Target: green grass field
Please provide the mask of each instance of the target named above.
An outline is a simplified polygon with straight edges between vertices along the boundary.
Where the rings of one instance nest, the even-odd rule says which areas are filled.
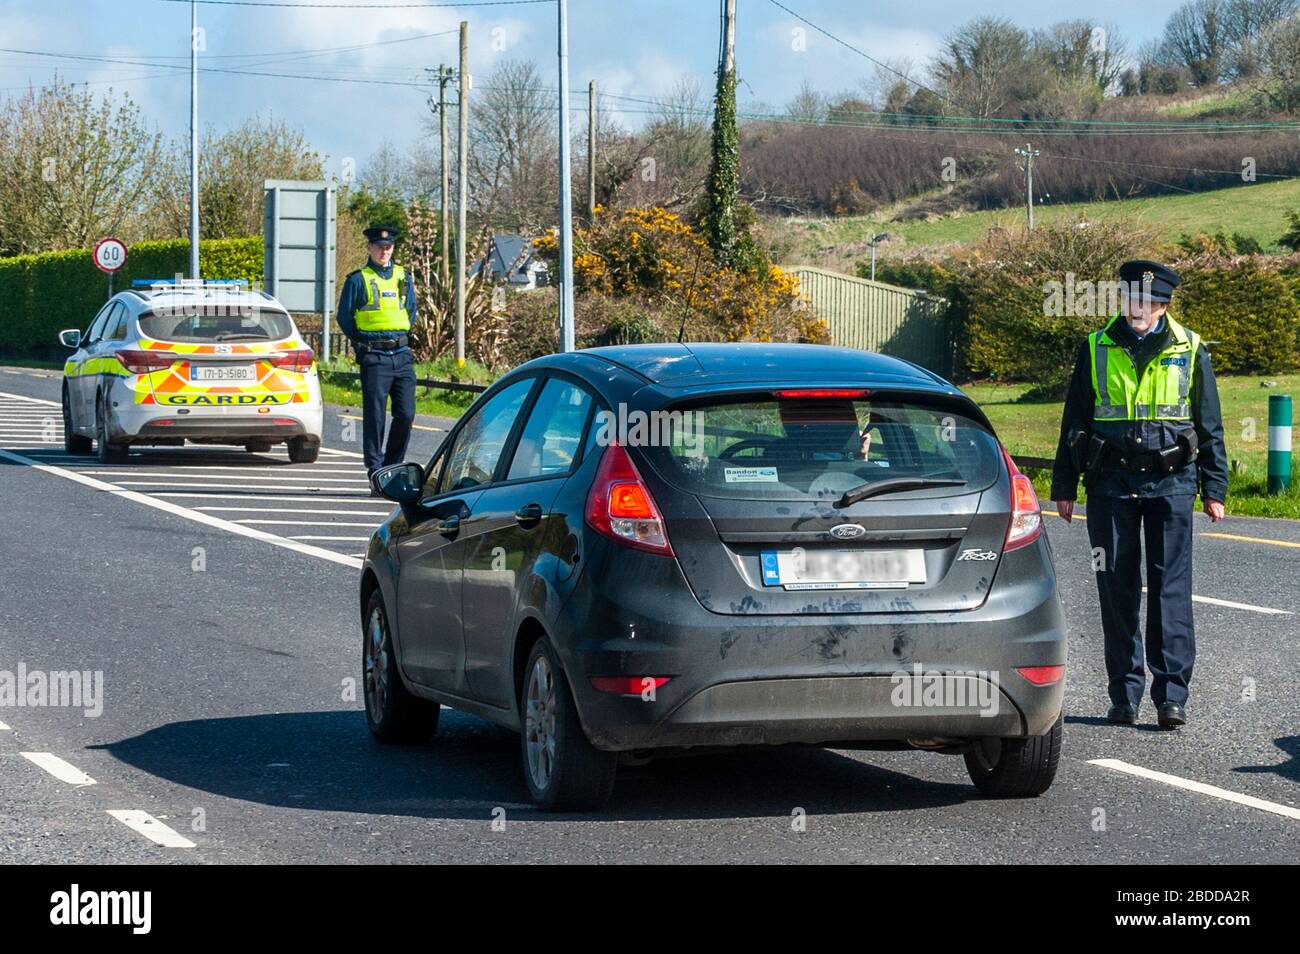
[[[1200,193],[1150,197],[1111,202],[1040,204],[1035,211],[1036,224],[1085,215],[1104,222],[1109,217],[1132,217],[1174,242],[1185,234],[1225,232],[1241,234],[1257,240],[1266,251],[1281,252],[1277,241],[1287,230],[1286,211],[1300,209],[1300,179],[1277,182],[1264,181]],[[809,258],[825,260],[827,247],[848,246],[868,242],[873,232],[886,232],[901,237],[908,246],[939,246],[954,243],[970,243],[979,240],[990,227],[1019,225],[1025,220],[1023,208],[963,213],[932,221],[899,222],[868,216],[816,219],[789,219],[781,222],[786,244],[780,253],[785,264],[798,264]],[[856,252],[857,261],[869,255],[869,249]]]
[[[1300,397],[1300,374],[1268,376],[1224,376],[1218,378],[1229,461],[1238,460],[1244,464],[1245,472],[1230,475],[1229,514],[1276,517],[1300,518],[1300,479],[1294,481],[1289,494],[1274,498],[1266,495],[1267,419],[1268,396],[1280,393]],[[1017,399],[1030,385],[975,383],[962,389],[984,409],[1006,447],[1014,454],[1053,458],[1059,433],[1062,406],[1059,402],[1017,403]],[[1046,472],[1033,472],[1034,481],[1044,502],[1051,482]],[[1260,381],[1277,381],[1276,388],[1261,388]]]

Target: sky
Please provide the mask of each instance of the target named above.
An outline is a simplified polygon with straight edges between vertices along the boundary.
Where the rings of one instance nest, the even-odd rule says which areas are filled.
[[[557,86],[557,9],[555,1],[429,6],[417,0],[252,0],[247,5],[199,3],[198,13],[203,42],[199,113],[201,124],[226,129],[257,113],[290,120],[326,158],[327,173],[340,174],[349,161],[357,173],[385,139],[405,150],[427,136],[428,68],[457,63],[457,23],[468,20],[470,74],[480,83],[502,58],[535,60],[548,86]],[[1131,49],[1159,33],[1179,0],[1149,0],[1138,20],[1127,0],[1077,0],[1067,8],[1025,0],[1004,0],[981,6],[931,0],[884,3],[867,0],[780,0],[780,4],[858,49],[857,53],[818,32],[770,0],[738,0],[736,41],[740,108],[782,109],[806,82],[823,93],[857,89],[878,70],[863,54],[891,63],[906,60],[923,67],[948,33],[977,14],[1002,16],[1029,30],[1077,16],[1115,25]],[[189,129],[189,3],[172,0],[0,0],[0,97],[61,78],[128,93],[163,135],[182,135]],[[604,104],[624,125],[635,127],[645,120],[645,100],[661,96],[686,74],[710,91],[719,42],[718,0],[569,0],[570,83],[583,94],[593,78],[602,92],[633,99],[608,99]],[[229,69],[298,74],[307,78],[223,73]],[[263,6],[258,3],[315,3],[311,6]],[[574,129],[585,127],[585,116],[574,112]]]

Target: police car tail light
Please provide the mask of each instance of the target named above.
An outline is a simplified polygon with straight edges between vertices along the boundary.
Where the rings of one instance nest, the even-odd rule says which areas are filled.
[[[117,360],[130,374],[142,374],[171,367],[181,357],[168,352],[144,351],[138,350],[121,350],[116,353]]]
[[[314,352],[308,348],[270,354],[266,359],[275,367],[293,371],[299,373],[305,373],[309,371],[314,360]]]
[[[649,491],[627,452],[621,445],[612,444],[606,448],[588,496],[586,514],[588,524],[598,532],[627,546],[664,555],[673,555],[662,516]]]
[[[1029,478],[1020,471],[1006,450],[1001,448],[1011,479],[1012,503],[1012,513],[1003,548],[1004,553],[1029,544],[1039,537],[1042,531],[1042,521],[1040,504],[1035,490]]]

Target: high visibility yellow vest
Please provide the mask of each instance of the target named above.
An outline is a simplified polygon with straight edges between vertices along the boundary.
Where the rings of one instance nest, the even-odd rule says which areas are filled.
[[[1191,420],[1190,392],[1196,352],[1200,342],[1199,334],[1181,326],[1166,315],[1171,333],[1170,343],[1150,361],[1139,380],[1136,368],[1128,354],[1108,333],[1115,321],[1123,321],[1123,317],[1116,317],[1104,328],[1089,335],[1089,344],[1094,401],[1093,421]]]
[[[411,327],[411,320],[406,308],[405,273],[401,266],[393,265],[390,278],[384,278],[368,265],[360,270],[366,292],[366,303],[356,309],[355,319],[357,330],[365,332],[408,332]]]

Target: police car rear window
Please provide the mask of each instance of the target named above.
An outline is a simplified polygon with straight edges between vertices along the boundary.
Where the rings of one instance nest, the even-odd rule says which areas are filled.
[[[294,334],[294,327],[291,319],[287,313],[265,309],[243,309],[236,312],[227,305],[219,309],[208,309],[191,307],[144,314],[139,320],[141,335],[154,339],[182,343],[279,341]]]

